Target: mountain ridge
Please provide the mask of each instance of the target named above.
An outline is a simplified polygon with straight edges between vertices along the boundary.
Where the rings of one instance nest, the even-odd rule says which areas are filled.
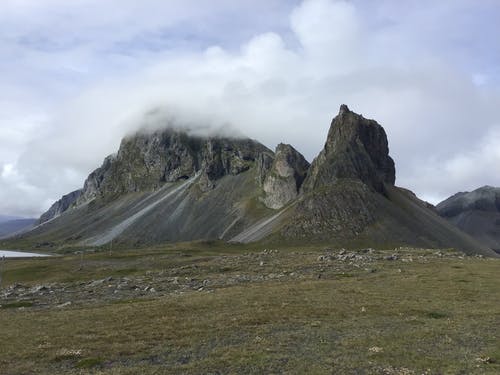
[[[0,222],[0,238],[5,237],[31,229],[37,223],[37,219],[27,218],[16,218],[12,220],[7,220]]]
[[[409,245],[435,247],[455,247],[471,253],[477,252],[492,256],[492,251],[453,227],[416,197],[395,186],[395,165],[390,155],[386,133],[381,125],[351,111],[346,105],[342,105],[337,116],[332,120],[324,148],[310,165],[291,145],[279,144],[274,152],[255,140],[229,137],[193,135],[181,130],[169,128],[152,132],[139,132],[123,139],[117,154],[106,158],[101,166],[89,175],[81,192],[72,194],[53,211],[57,213],[26,235],[25,239],[54,243],[98,246],[113,241],[137,244],[217,239],[242,242],[261,241],[272,243],[303,242],[322,242],[342,246],[350,244],[380,246]]]
[[[496,251],[500,253],[500,188],[498,188],[486,185],[470,192],[459,192],[439,203],[436,208],[440,215],[465,232]]]

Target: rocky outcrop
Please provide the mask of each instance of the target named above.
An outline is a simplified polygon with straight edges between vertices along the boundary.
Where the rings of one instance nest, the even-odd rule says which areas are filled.
[[[90,174],[85,183],[79,204],[97,198],[112,199],[120,195],[132,192],[156,190],[166,183],[190,178],[199,172],[201,176],[199,183],[200,187],[204,192],[214,187],[217,180],[226,175],[236,175],[249,169],[262,153],[273,153],[263,145],[250,139],[243,139],[216,137],[203,137],[188,134],[185,130],[167,129],[151,133],[147,132],[140,132],[123,140],[117,154],[107,157],[102,166]]]
[[[80,189],[67,194],[53,204],[39,219],[38,224],[41,224],[50,220],[60,215],[74,205],[82,194],[82,190]]]
[[[281,143],[276,148],[274,160],[267,173],[263,183],[263,189],[265,193],[263,201],[266,206],[273,209],[280,209],[291,201],[297,198],[302,184],[306,176],[310,165],[300,153],[291,146],[286,144]]]
[[[205,191],[214,187],[217,180],[227,175],[237,175],[248,170],[253,166],[261,154],[271,152],[265,146],[255,141],[248,139],[209,138],[203,141],[202,146],[201,153],[198,157],[199,169],[202,174],[200,187]]]
[[[310,192],[323,186],[334,184],[339,179],[348,178],[360,180],[378,192],[384,192],[384,184],[395,185],[395,169],[393,160],[389,155],[388,143],[385,131],[376,121],[367,119],[349,110],[346,105],[342,105],[337,116],[333,119],[324,148],[312,164],[303,188],[305,192]]]
[[[500,188],[485,186],[470,192],[461,192],[454,195],[435,206],[439,214],[465,232],[469,234],[479,241],[500,252]]]
[[[383,128],[373,120],[369,120],[349,110],[346,105],[342,105],[338,114],[332,121],[324,148],[312,163],[302,186],[303,195],[296,205],[289,221],[282,228],[282,237],[295,239],[306,238],[325,241],[329,238],[343,239],[354,239],[376,222],[379,208],[376,203],[384,204],[382,197],[386,189],[384,184],[394,185],[395,179],[394,163],[389,154],[387,137]]]
[[[265,153],[261,153],[256,161],[256,179],[260,187],[261,186],[262,186],[267,175],[272,166],[274,160],[274,156],[275,155],[270,152],[263,152]]]
[[[369,225],[375,222],[377,209],[373,191],[365,184],[358,180],[352,179],[337,179],[335,184],[329,185],[327,189],[320,189],[309,194],[298,202],[290,219],[284,226],[281,234],[286,238],[298,239],[303,238],[319,239],[324,241],[330,238],[343,239],[354,238],[362,232]]]

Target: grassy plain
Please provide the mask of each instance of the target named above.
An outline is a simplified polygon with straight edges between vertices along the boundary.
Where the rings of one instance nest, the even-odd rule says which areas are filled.
[[[9,260],[3,265],[0,295],[0,374],[281,374],[500,374],[500,260],[464,256],[453,252],[411,249],[343,252],[321,248],[284,248],[277,251],[266,251],[258,246],[232,246],[214,243],[182,245],[134,250],[123,249],[76,255],[68,254],[47,259]],[[27,290],[46,285],[45,294],[30,293],[7,296],[17,282],[19,290]],[[119,288],[132,285],[125,295]],[[144,283],[155,287],[145,292]]]

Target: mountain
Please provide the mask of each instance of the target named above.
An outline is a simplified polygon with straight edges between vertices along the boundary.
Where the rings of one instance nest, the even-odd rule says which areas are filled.
[[[0,215],[0,223],[1,223],[14,220],[23,219],[22,217],[6,215]]]
[[[472,253],[495,255],[488,247],[479,243],[446,221],[409,191],[395,186],[395,167],[389,151],[386,133],[376,121],[367,119],[342,104],[338,115],[333,119],[324,148],[311,164],[291,145],[279,144],[274,152],[255,140],[222,136],[204,136],[182,129],[170,128],[154,131],[141,131],[123,139],[117,154],[107,157],[101,166],[89,175],[82,189],[65,196],[41,217],[39,225],[19,239],[39,244],[58,245],[99,246],[113,241],[134,244],[219,239],[235,242],[263,241],[269,244],[293,243],[298,244],[321,243],[337,246],[385,246],[454,247]]]
[[[264,178],[263,171],[271,167],[274,159],[274,152],[254,140],[215,136],[207,137],[191,134],[184,130],[170,128],[153,132],[141,131],[122,140],[118,154],[106,157],[101,167],[90,174],[81,190],[64,197],[43,215],[39,225],[26,236],[31,240],[40,242],[79,243],[90,246],[102,245],[113,240],[136,243],[150,243],[184,241],[209,238],[227,238],[258,219],[273,211],[258,200]]]
[[[344,246],[383,246],[406,245],[435,248],[440,247],[454,247],[468,252],[492,255],[492,251],[441,218],[427,203],[420,200],[410,191],[395,186],[395,167],[389,151],[386,133],[376,121],[367,119],[349,110],[344,104],[332,122],[324,148],[312,163],[301,189],[301,195],[287,212],[274,220],[280,222],[274,232],[277,241],[292,241],[328,243]],[[239,240],[246,239],[240,235]]]
[[[484,186],[471,192],[460,192],[450,197],[437,205],[436,208],[439,214],[465,232],[496,251],[500,253],[500,188],[488,186]]]
[[[49,210],[42,214],[37,223],[37,224],[41,224],[57,217],[66,211],[70,208],[75,204],[82,193],[82,189],[79,189],[68,194],[64,196],[53,204],[49,209]]]
[[[4,222],[0,222],[0,237],[4,237],[18,232],[25,231],[30,229],[34,226],[37,221],[36,219],[27,219],[17,218],[17,219],[2,221]]]

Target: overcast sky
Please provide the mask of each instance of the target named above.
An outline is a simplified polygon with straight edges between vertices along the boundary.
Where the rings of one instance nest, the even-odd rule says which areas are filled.
[[[366,117],[375,119],[386,129],[397,172],[397,185],[412,189],[419,197],[435,203],[458,191],[470,190],[486,184],[500,186],[500,42],[500,2],[496,0],[351,0],[238,0],[2,0],[0,7],[0,214],[37,216],[63,194],[81,187],[86,176],[101,163],[105,156],[117,150],[121,137],[138,126],[142,114],[159,105],[181,121],[212,125],[227,124],[273,148],[280,142],[291,143],[311,161],[323,147],[331,119],[343,102]]]

